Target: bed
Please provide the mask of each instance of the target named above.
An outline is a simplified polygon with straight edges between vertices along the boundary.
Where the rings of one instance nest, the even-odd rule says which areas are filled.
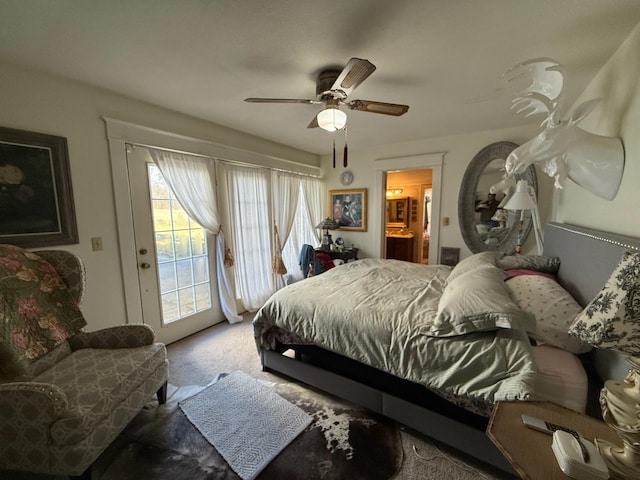
[[[488,252],[467,258],[454,267],[420,265],[366,258],[279,290],[254,318],[254,331],[264,370],[280,373],[366,407],[512,474],[514,470],[484,434],[492,404],[498,400],[551,400],[583,412],[597,394],[603,378],[625,375],[624,361],[621,357],[573,341],[555,320],[541,329],[540,317],[547,314],[548,303],[560,304],[564,315],[578,311],[597,294],[625,250],[640,249],[640,240],[569,225],[550,223],[545,226],[545,255],[528,268],[509,263],[513,258],[501,258],[507,263],[498,266],[494,255]],[[545,302],[537,302],[531,289],[546,288],[550,282],[558,286],[551,295],[544,291]]]

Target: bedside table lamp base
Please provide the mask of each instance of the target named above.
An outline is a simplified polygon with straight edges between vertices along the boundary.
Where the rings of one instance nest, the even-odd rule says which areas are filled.
[[[327,230],[326,232],[323,236],[321,246],[321,250],[326,251],[331,251],[331,246],[333,243],[332,238],[329,232]]]
[[[333,243],[329,230],[335,230],[339,229],[339,223],[328,217],[316,225],[316,229],[325,230],[325,233],[323,234],[322,241],[320,249],[324,251],[331,251],[331,246]]]
[[[617,479],[640,480],[640,366],[638,357],[628,357],[628,363],[632,366],[624,380],[607,380],[600,394],[600,403],[604,421],[620,438],[622,442],[621,447],[596,438],[596,444],[609,469],[612,478]]]
[[[638,453],[638,448],[635,448],[630,445],[626,445],[622,448],[602,440],[596,439],[595,443],[607,466],[612,479],[627,480],[640,480],[640,466]],[[628,464],[635,464],[635,467]]]

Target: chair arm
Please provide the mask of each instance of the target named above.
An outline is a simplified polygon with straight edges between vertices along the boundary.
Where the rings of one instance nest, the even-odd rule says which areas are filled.
[[[15,382],[11,383],[0,384],[0,463],[3,469],[24,469],[25,465],[31,466],[28,459],[32,456],[42,463],[47,464],[48,453],[52,440],[50,428],[56,422],[68,414],[68,401],[66,396],[60,388],[52,384],[29,382]]]
[[[74,351],[84,348],[93,348],[97,349],[112,348],[133,348],[141,346],[154,344],[155,336],[152,328],[147,325],[139,324],[134,325],[122,325],[103,329],[91,332],[82,332],[70,338],[69,341],[72,351]]]
[[[47,427],[53,421],[68,411],[68,401],[65,393],[57,386],[52,384],[32,382],[13,382],[0,384],[0,420],[0,424],[8,423],[19,424],[24,422],[28,423],[41,422],[45,418],[49,420],[44,422]],[[22,418],[18,422],[18,417]]]

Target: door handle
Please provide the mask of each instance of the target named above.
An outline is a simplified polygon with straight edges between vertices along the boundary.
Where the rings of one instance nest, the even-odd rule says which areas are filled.
[[[140,264],[140,267],[143,269],[148,269],[152,266],[148,263],[144,262]]]

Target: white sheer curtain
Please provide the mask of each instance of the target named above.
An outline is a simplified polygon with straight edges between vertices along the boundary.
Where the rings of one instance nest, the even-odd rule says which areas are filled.
[[[221,229],[215,191],[215,164],[213,159],[149,148],[149,152],[154,162],[158,167],[167,183],[180,204],[191,218],[216,237],[216,270],[218,291],[223,312],[230,323],[240,322],[243,318],[237,313],[232,268],[224,266],[224,236]]]
[[[218,180],[225,182],[224,189],[227,193],[226,203],[228,207],[231,226],[233,230],[233,242],[236,253],[236,275],[235,279],[237,291],[245,309],[252,312],[260,308],[275,290],[271,270],[272,236],[270,208],[270,173],[267,169],[245,167],[221,163],[218,170],[223,173]]]
[[[274,238],[274,260],[282,255],[282,251],[289,237],[294,222],[299,201],[300,193],[301,176],[299,175],[278,171],[274,171],[272,176],[273,180],[273,208],[275,223],[278,232],[278,236]],[[284,281],[281,275],[277,275],[276,282],[278,289],[284,285]],[[280,244],[277,244],[279,236]]]
[[[307,210],[307,214],[314,229],[317,224],[322,220],[322,197],[323,183],[320,179],[309,177],[303,177],[301,181],[302,194],[303,194]],[[316,244],[320,244],[321,233],[316,230]]]
[[[302,268],[299,263],[299,259],[301,248],[305,243],[314,246],[318,245],[317,231],[314,224],[309,217],[306,203],[305,196],[301,194],[295,211],[293,224],[282,252],[282,257],[288,272],[285,276],[278,278],[278,286],[295,282],[304,278]]]

